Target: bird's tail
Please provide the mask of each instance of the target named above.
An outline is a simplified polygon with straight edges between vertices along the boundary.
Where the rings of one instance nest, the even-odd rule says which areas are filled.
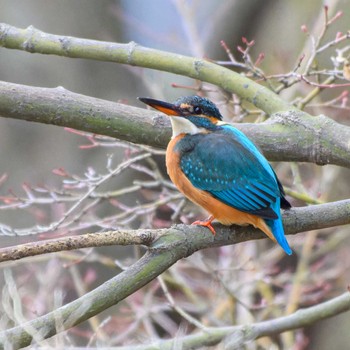
[[[287,254],[290,255],[292,254],[292,251],[285,236],[280,211],[280,199],[278,199],[278,200],[273,208],[274,210],[278,215],[278,219],[265,219],[266,224],[268,225],[277,241]]]

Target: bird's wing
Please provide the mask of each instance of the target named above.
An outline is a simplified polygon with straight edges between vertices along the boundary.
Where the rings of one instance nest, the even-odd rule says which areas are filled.
[[[192,135],[192,147],[182,154],[180,164],[182,171],[195,187],[208,192],[213,196],[228,205],[242,211],[257,215],[263,218],[270,219],[277,219],[278,215],[272,208],[278,198],[282,196],[277,179],[272,169],[267,161],[261,154],[256,147],[245,135],[240,132],[236,135],[230,128],[221,133],[217,133]],[[240,139],[244,137],[244,142]],[[235,131],[234,127],[230,127]]]

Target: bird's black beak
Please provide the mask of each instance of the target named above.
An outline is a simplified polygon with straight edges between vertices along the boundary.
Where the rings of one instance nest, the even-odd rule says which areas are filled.
[[[178,116],[180,115],[180,111],[179,107],[178,107],[173,104],[154,99],[148,98],[139,97],[138,99],[142,102],[168,115]]]

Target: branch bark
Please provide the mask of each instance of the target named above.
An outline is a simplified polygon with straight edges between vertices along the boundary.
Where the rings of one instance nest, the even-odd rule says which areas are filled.
[[[350,128],[336,123],[324,116],[312,117],[297,110],[266,88],[232,71],[208,61],[145,48],[134,43],[120,44],[53,35],[42,32],[32,27],[21,29],[0,23],[0,46],[29,52],[108,61],[160,70],[183,75],[214,84],[245,99],[272,116],[267,122],[258,125],[241,123],[237,127],[253,138],[270,160],[293,160],[313,162],[319,164],[334,164],[350,167]],[[218,234],[214,237],[202,228],[179,225],[169,229],[146,232],[142,230],[110,233],[100,245],[121,244],[143,244],[149,247],[144,256],[129,268],[82,297],[58,309],[19,326],[0,333],[0,349],[8,347],[15,349],[29,345],[33,339],[36,341],[50,337],[59,332],[77,325],[127,297],[151,281],[181,258],[187,257],[199,249],[236,243],[264,237],[261,232],[252,228],[218,226]],[[158,113],[75,94],[61,88],[52,89],[38,88],[0,82],[0,116],[69,127],[106,135],[133,142],[162,147],[167,143],[170,133],[168,121]],[[250,339],[305,326],[318,320],[350,309],[350,300],[348,293],[331,301],[286,317],[247,326],[214,329],[211,337],[207,338],[210,345],[216,344],[229,335],[226,341],[240,344]],[[284,213],[284,223],[288,234],[350,223],[350,200],[316,206],[292,209]],[[60,250],[96,246],[97,236],[86,236],[17,247],[17,251],[11,248],[0,251],[0,257],[5,261]],[[205,338],[213,330],[197,335]],[[184,337],[190,343],[196,336]]]
[[[142,287],[163,272],[180,259],[191,255],[194,251],[206,247],[209,235],[189,234],[180,228],[170,228],[166,234],[154,241],[143,257],[130,267],[87,294],[72,302],[52,312],[16,327],[0,333],[0,350],[10,346],[10,349],[17,349],[30,345],[33,339],[37,341],[48,338],[62,331],[77,325],[111,306],[116,304]],[[342,296],[339,306],[335,300],[335,305],[319,305],[309,309],[309,313],[305,311],[299,311],[294,315],[280,319],[263,322],[256,328],[248,326],[255,331],[250,333],[249,339],[300,327],[311,324],[316,321],[350,309],[350,297]],[[232,331],[228,333],[221,333],[216,340],[218,342]],[[216,238],[211,237],[215,244]],[[296,319],[290,318],[296,315]]]
[[[241,349],[248,343],[256,339],[266,336],[270,336],[290,330],[306,327],[311,325],[318,321],[331,317],[350,310],[350,294],[347,292],[337,297],[315,306],[300,310],[290,315],[281,317],[271,320],[245,325],[229,327],[208,328],[193,335],[186,336],[179,338],[161,341],[150,345],[138,345],[115,347],[114,350],[173,350],[177,343],[182,345],[181,350],[199,349],[205,346],[212,346],[224,341],[225,348],[230,349]]]
[[[142,287],[167,269],[179,259],[191,254],[191,250],[185,246],[180,244],[184,238],[179,239],[179,234],[174,234],[170,231],[166,237],[162,237],[155,242],[141,259],[127,269],[90,292],[70,303],[58,309],[19,326],[0,333],[0,349],[18,349],[30,345],[33,339],[37,341],[53,336],[57,333],[70,328],[88,319],[109,307],[116,304]],[[182,236],[186,236],[183,232]]]
[[[167,118],[161,113],[85,96],[71,92],[61,87],[53,89],[28,86],[4,82],[0,82],[0,116],[23,120],[68,127],[113,137],[126,141],[164,148],[170,139],[170,124]],[[350,145],[347,141],[350,137],[350,128],[335,122],[325,116],[311,117],[301,112],[290,111],[276,114],[266,122],[257,124],[234,124],[237,128],[241,130],[254,140],[268,158],[273,161],[297,161],[312,162],[318,164],[334,164],[350,168]]]
[[[34,53],[51,54],[68,57],[92,59],[119,63],[160,70],[182,75],[214,84],[247,100],[270,115],[280,113],[273,122],[263,123],[256,127],[242,125],[240,128],[249,135],[252,128],[259,144],[270,160],[296,160],[313,162],[317,164],[333,164],[350,167],[350,146],[347,141],[350,137],[350,128],[339,124],[326,117],[312,117],[290,105],[267,88],[252,81],[230,70],[209,61],[146,48],[133,43],[122,44],[62,36],[45,33],[31,26],[26,29],[20,29],[0,22],[0,46]],[[80,113],[80,107],[73,99],[79,95],[61,91],[52,107],[45,103],[43,107],[44,112],[50,112],[50,117],[45,117],[39,112],[34,103],[34,110],[25,110],[22,114],[16,111],[20,104],[15,109],[7,99],[7,109],[0,112],[3,116],[66,126],[116,137],[124,140],[164,147],[169,135],[168,127],[164,129],[164,121],[157,113],[149,114],[150,118],[140,120],[141,112],[143,117],[150,113],[129,107],[103,102],[97,99],[79,100],[83,103]],[[280,147],[276,153],[276,141]],[[96,103],[98,108],[89,109]],[[41,91],[35,93],[44,93],[53,90]],[[77,115],[82,119],[71,117]]]
[[[262,232],[250,226],[246,227],[233,226],[229,227],[214,223],[217,234],[214,238],[205,227],[178,225],[168,229],[147,230],[145,229],[134,230],[114,231],[95,233],[90,233],[78,236],[66,237],[29,243],[0,249],[0,262],[17,260],[32,256],[56,252],[86,248],[115,245],[141,245],[150,246],[161,237],[166,235],[178,233],[178,238],[182,237],[183,232],[192,237],[192,244],[194,251],[205,248],[236,244],[250,240],[261,239],[266,237]],[[341,201],[305,207],[293,208],[283,212],[283,221],[286,234],[295,234],[301,232],[312,230],[345,225],[350,223],[350,199]],[[183,240],[182,244],[187,244],[187,240]]]
[[[170,138],[170,124],[164,116],[146,109],[142,109],[82,95],[71,92],[62,87],[52,88],[41,88],[3,82],[0,82],[0,116],[4,117],[72,128],[113,137],[135,143],[146,144],[163,148]]]
[[[190,255],[199,250],[210,247],[227,245],[263,237],[262,233],[256,229],[236,226],[232,228],[217,225],[217,236],[213,236],[203,227],[189,227],[182,224],[171,228],[160,230],[155,234],[141,230],[135,231],[135,244],[149,244],[149,248],[143,257],[127,269],[121,273],[85,295],[66,305],[43,316],[37,318],[24,324],[0,333],[0,349],[5,348],[7,344],[12,344],[11,349],[17,349],[29,345],[34,337],[36,341],[50,337],[61,331],[65,330],[82,322],[116,304],[151,281],[179,260]],[[297,232],[348,223],[350,222],[350,200],[302,208],[295,208],[285,212],[284,222],[287,233],[291,234]],[[131,243],[132,239],[129,231],[125,240],[120,239],[119,243]],[[61,323],[59,328],[56,323],[58,319]],[[285,327],[281,331],[292,328]]]
[[[235,93],[269,114],[296,109],[268,89],[237,73],[209,61],[148,48],[138,45],[134,42],[123,44],[49,34],[39,30],[31,26],[25,29],[21,29],[4,23],[0,23],[0,46],[12,49],[23,50],[31,53],[50,54],[74,58],[83,58],[125,64],[159,70],[189,77],[217,85],[230,92]]]

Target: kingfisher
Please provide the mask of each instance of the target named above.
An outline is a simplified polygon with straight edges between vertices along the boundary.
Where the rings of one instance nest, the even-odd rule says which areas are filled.
[[[198,96],[187,96],[170,103],[150,98],[138,98],[144,103],[168,115],[172,126],[172,137],[167,147],[166,156],[166,164],[168,175],[177,188],[189,199],[203,208],[212,215],[205,221],[196,221],[192,224],[206,226],[215,236],[216,232],[211,223],[214,219],[227,226],[235,224],[243,226],[252,225],[262,231],[270,238],[281,246],[287,254],[291,256],[292,252],[285,236],[281,215],[281,208],[288,209],[292,206],[287,200],[282,185],[270,164],[257,147],[245,134],[230,124],[223,122],[223,118],[217,106],[209,99]]]

